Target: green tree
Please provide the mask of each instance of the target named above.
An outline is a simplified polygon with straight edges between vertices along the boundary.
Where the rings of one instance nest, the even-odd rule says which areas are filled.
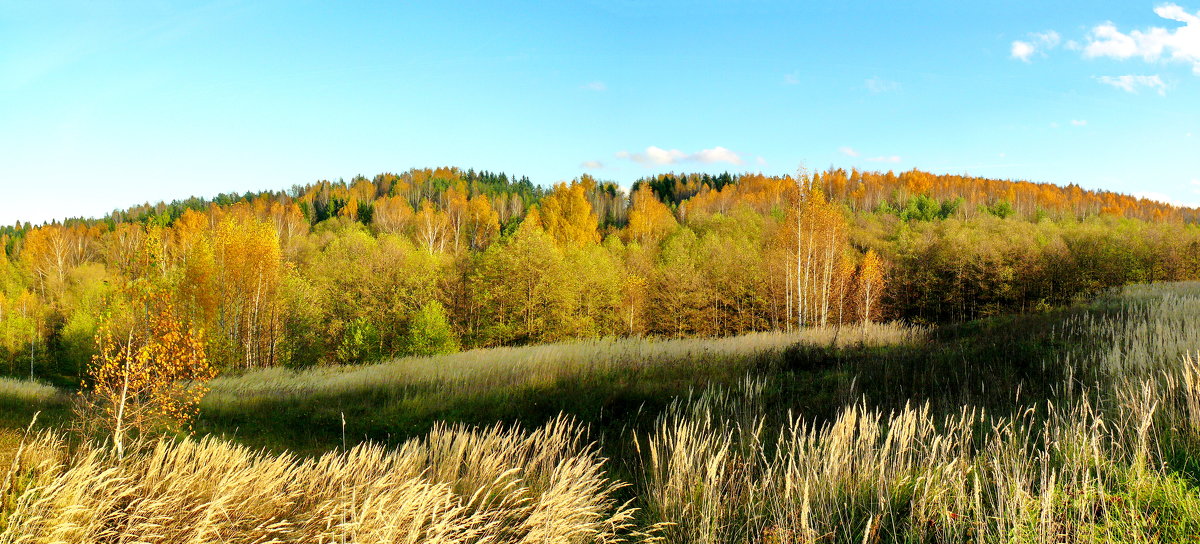
[[[452,328],[444,307],[437,301],[430,301],[422,306],[413,316],[409,327],[408,340],[408,350],[415,355],[433,355],[456,352],[460,348],[458,339]]]

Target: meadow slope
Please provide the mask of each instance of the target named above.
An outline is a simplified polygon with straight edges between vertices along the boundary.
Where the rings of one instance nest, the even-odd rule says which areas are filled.
[[[146,542],[549,542],[653,541],[682,542],[1175,542],[1200,540],[1200,359],[1188,352],[1200,344],[1200,284],[1130,286],[1077,308],[987,320],[932,330],[881,326],[857,338],[851,329],[708,340],[587,342],[404,359],[373,366],[254,372],[219,379],[203,408],[203,438],[148,439],[130,456],[120,460],[107,447],[52,429],[0,433],[0,466],[8,467],[0,491],[0,542],[119,542],[118,533]],[[58,391],[26,383],[4,384],[7,405],[50,406],[66,403]],[[234,444],[269,446],[270,452]]]

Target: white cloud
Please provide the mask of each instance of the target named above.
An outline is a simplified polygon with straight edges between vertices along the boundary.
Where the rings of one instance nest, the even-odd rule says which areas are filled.
[[[893,155],[891,156],[886,156],[874,157],[866,159],[867,161],[871,162],[894,163],[898,163],[902,160],[900,156]]]
[[[645,166],[666,165],[688,162],[696,162],[707,163],[726,162],[737,165],[743,164],[744,160],[736,153],[728,149],[719,146],[690,154],[676,149],[667,150],[654,146],[650,146],[640,153],[633,153],[626,151],[621,151],[615,154],[616,158],[628,159]]]
[[[784,74],[784,84],[791,85],[796,85],[800,83],[800,79],[798,74],[794,73]]]
[[[871,93],[879,93],[895,91],[900,89],[901,85],[897,82],[888,80],[878,77],[873,77],[865,80],[865,86]]]
[[[595,169],[602,169],[604,166],[602,162],[593,160],[588,160],[580,164],[581,168],[590,169],[594,170]]]
[[[692,156],[693,159],[703,163],[726,162],[734,164],[742,164],[743,160],[735,153],[725,148],[719,146],[713,148],[700,151]]]
[[[1085,126],[1088,124],[1087,120],[1071,120],[1070,123],[1074,126],[1081,126],[1079,127]]]
[[[607,87],[605,83],[600,81],[594,81],[585,84],[580,87],[583,89],[598,92],[602,92],[607,90]]]
[[[758,156],[756,159],[757,164],[763,166],[767,165],[767,161],[764,157]]]
[[[1139,89],[1143,87],[1152,89],[1161,95],[1165,95],[1166,85],[1159,75],[1123,75],[1119,76],[1099,76],[1095,78],[1099,82],[1125,91],[1131,93],[1137,93]]]
[[[1060,126],[1058,122],[1051,122],[1049,126],[1052,128],[1057,128]]]
[[[1013,41],[1011,48],[1011,56],[1028,63],[1030,58],[1036,51],[1036,47],[1031,43],[1023,41]]]
[[[1051,50],[1057,47],[1062,40],[1058,33],[1052,30],[1042,32],[1029,34],[1028,40],[1017,40],[1012,42],[1010,52],[1011,56],[1024,62],[1029,62],[1035,53]]]
[[[1082,50],[1085,58],[1107,57],[1121,59],[1140,57],[1147,62],[1166,60],[1192,64],[1193,73],[1200,76],[1200,12],[1192,14],[1176,4],[1167,3],[1155,8],[1154,12],[1162,18],[1183,23],[1183,26],[1172,29],[1152,27],[1146,30],[1134,30],[1128,33],[1121,32],[1113,23],[1109,22],[1096,26],[1089,32],[1087,43]]]
[[[839,152],[847,156],[852,157],[857,157],[861,154],[852,148],[847,146],[843,146],[838,149]]]

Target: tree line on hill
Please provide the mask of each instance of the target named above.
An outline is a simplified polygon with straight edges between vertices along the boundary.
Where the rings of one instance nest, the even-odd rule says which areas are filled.
[[[1051,307],[1103,288],[1130,282],[1193,279],[1200,277],[1200,230],[1197,211],[1121,195],[1041,184],[908,172],[827,171],[796,176],[665,174],[639,180],[630,192],[588,176],[546,188],[500,173],[441,168],[293,187],[290,191],[236,194],[134,207],[97,220],[0,227],[0,374],[78,377],[97,348],[94,338],[102,319],[138,319],[131,292],[159,292],[191,327],[202,329],[212,363],[224,369],[363,362],[401,355],[616,335],[711,336],[894,319],[935,323]]]

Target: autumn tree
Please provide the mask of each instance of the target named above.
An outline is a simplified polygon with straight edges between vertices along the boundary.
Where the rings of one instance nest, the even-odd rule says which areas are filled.
[[[400,196],[386,197],[376,201],[373,223],[380,232],[391,233],[401,233],[406,231],[411,227],[413,220],[413,209],[406,199]]]
[[[883,262],[874,250],[868,250],[864,256],[857,273],[856,289],[858,296],[859,313],[864,329],[878,310],[878,301],[884,287],[884,266]]]
[[[646,186],[635,190],[631,198],[631,204],[628,216],[629,221],[625,231],[626,239],[644,244],[653,244],[657,243],[676,229],[678,225],[670,209],[655,197],[654,192]]]
[[[277,361],[283,319],[280,288],[285,271],[278,234],[273,224],[254,217],[233,214],[221,220],[215,228],[206,232],[204,242],[194,244],[184,265],[181,295],[196,320],[216,333],[210,340],[222,360],[245,368],[274,365]]]
[[[597,229],[598,219],[586,195],[586,188],[583,183],[573,182],[571,184],[561,183],[556,184],[551,192],[542,202],[541,217],[545,230],[559,247],[575,249],[600,241]]]
[[[451,223],[446,213],[437,209],[430,200],[423,200],[414,220],[416,241],[429,252],[442,252],[451,238]]]
[[[470,199],[466,208],[463,230],[469,249],[475,251],[480,251],[487,248],[498,238],[500,230],[499,214],[495,210],[486,195],[477,195]]]
[[[162,291],[148,290],[135,296],[132,311],[121,319],[110,312],[102,320],[96,335],[97,352],[88,371],[88,382],[85,386],[88,404],[99,409],[99,424],[110,433],[118,456],[123,456],[127,437],[134,433],[188,428],[197,413],[200,400],[208,390],[207,383],[216,373],[206,356],[202,332],[186,325]]]

